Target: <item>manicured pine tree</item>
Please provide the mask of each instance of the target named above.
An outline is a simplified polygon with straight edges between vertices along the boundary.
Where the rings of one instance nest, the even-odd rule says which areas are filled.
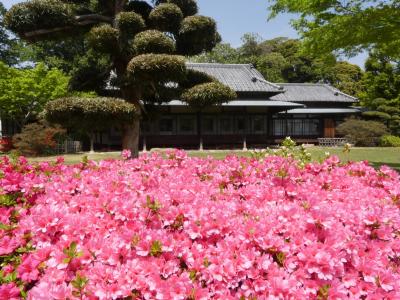
[[[117,96],[134,105],[137,112],[136,117],[123,126],[123,148],[130,150],[135,158],[138,154],[138,148],[141,116],[144,112],[144,105],[170,101],[179,97],[185,92],[185,101],[193,103],[194,99],[190,98],[191,93],[196,95],[200,92],[207,96],[207,104],[221,103],[221,94],[225,93],[222,101],[228,101],[236,95],[233,91],[220,84],[214,82],[212,91],[218,91],[215,95],[209,91],[210,85],[196,85],[196,79],[192,85],[188,79],[197,76],[188,76],[184,55],[195,55],[212,49],[220,40],[215,21],[208,17],[197,15],[198,9],[195,0],[154,0],[151,6],[147,1],[111,0],[32,0],[14,5],[8,12],[4,21],[10,29],[24,39],[32,42],[48,39],[57,39],[80,34],[85,34],[87,44],[96,52],[109,56],[110,68],[116,75],[113,85],[119,88]]]

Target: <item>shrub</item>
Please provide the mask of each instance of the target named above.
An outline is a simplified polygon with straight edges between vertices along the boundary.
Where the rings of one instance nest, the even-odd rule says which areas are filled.
[[[13,148],[12,139],[13,138],[7,137],[4,137],[0,138],[0,152],[8,152]]]
[[[64,165],[60,160],[54,164],[44,163],[31,165],[23,158],[14,159],[0,158],[0,191],[1,231],[0,240],[1,272],[0,299],[266,299],[400,299],[399,255],[400,209],[400,178],[398,173],[386,167],[376,170],[363,162],[342,165],[336,156],[321,163],[311,163],[299,168],[293,159],[273,156],[255,160],[232,156],[223,160],[190,158],[181,150],[164,154],[149,154],[137,159],[94,162],[85,159],[77,165]],[[293,148],[293,143],[287,140],[284,144]]]
[[[31,0],[33,1],[28,1],[14,5],[6,14],[4,20],[7,27],[12,31],[23,34],[23,33],[40,29],[49,29],[55,26],[59,27],[71,25],[75,22],[73,11],[70,5],[57,0]]]
[[[117,43],[118,45],[118,39],[119,31],[108,24],[105,24],[92,28],[88,34],[88,38],[87,39],[90,46],[97,51],[108,54],[109,53],[116,53],[118,50]]]
[[[65,135],[66,131],[59,126],[50,126],[47,122],[43,121],[39,121],[39,122],[26,125],[23,127],[21,133],[17,134],[13,137],[13,145],[18,151],[24,155],[31,156],[46,155],[53,154],[56,147],[58,141]]]
[[[201,53],[204,49],[207,51],[211,51],[221,39],[217,32],[216,27],[216,22],[212,19],[208,17],[195,15],[197,16],[190,16],[185,18],[182,22],[177,41],[177,48],[180,53],[184,53],[190,55],[195,55]]]
[[[384,147],[400,147],[400,137],[391,135],[383,135],[380,141],[380,145]]]
[[[155,2],[156,4],[163,3],[172,3],[176,5],[180,8],[182,12],[185,17],[190,16],[197,14],[198,10],[198,8],[196,0],[156,0]]]
[[[185,61],[184,57],[175,55],[157,54],[143,54],[133,58],[128,65],[128,72],[132,80],[139,82],[142,80],[150,79],[156,82],[159,81],[165,82],[174,81],[180,81],[184,79],[186,72],[186,68]]]
[[[173,53],[175,50],[175,45],[173,40],[165,35],[164,33],[156,30],[148,30],[137,34],[134,39],[133,46],[137,54],[152,53]]]
[[[207,107],[207,106],[216,105],[228,102],[236,98],[237,96],[235,92],[230,88],[218,82],[211,82],[197,85],[185,91],[181,96],[182,100],[191,106],[200,109]]]
[[[149,19],[151,23],[153,28],[163,31],[177,33],[180,27],[183,17],[182,11],[180,9],[177,5],[169,3],[162,3],[154,8],[150,14]]]
[[[117,27],[121,33],[128,36],[128,37],[132,37],[136,34],[141,31],[145,28],[145,21],[144,21],[142,16],[141,15],[134,12],[120,12],[116,18]]]
[[[349,141],[357,146],[378,146],[381,136],[388,134],[388,130],[386,126],[380,122],[360,120],[353,118],[348,119],[337,127],[337,131],[339,135],[345,136]]]

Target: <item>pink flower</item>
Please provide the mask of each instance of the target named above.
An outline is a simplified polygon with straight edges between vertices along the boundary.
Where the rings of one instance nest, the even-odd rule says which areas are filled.
[[[131,158],[131,151],[127,149],[126,149],[122,151],[121,156],[124,157],[122,158],[126,160],[130,158]]]
[[[0,299],[9,300],[16,300],[21,299],[20,292],[19,288],[14,284],[16,283],[7,283],[9,284],[4,284],[0,285]]]
[[[24,281],[26,282],[30,282],[35,280],[38,279],[39,273],[38,269],[37,268],[40,263],[40,261],[35,259],[32,255],[26,255],[21,264],[19,265],[17,269],[18,277]]]

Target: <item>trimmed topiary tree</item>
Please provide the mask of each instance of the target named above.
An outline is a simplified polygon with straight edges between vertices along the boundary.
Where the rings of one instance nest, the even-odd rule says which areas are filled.
[[[96,131],[103,131],[108,129],[113,126],[117,127],[122,126],[135,118],[137,111],[135,106],[121,99],[113,98],[84,98],[70,97],[68,98],[62,98],[48,102],[45,108],[45,116],[48,121],[62,125],[63,127],[77,132],[81,132],[88,135],[90,142],[90,152],[94,152],[94,136]]]
[[[117,88],[115,97],[121,98],[135,106],[137,113],[135,118],[123,126],[123,148],[131,150],[134,157],[138,156],[138,150],[140,117],[143,111],[143,105],[169,101],[180,97],[187,87],[191,88],[195,85],[188,85],[188,73],[183,55],[192,55],[211,50],[220,40],[215,21],[208,17],[197,15],[197,3],[193,0],[154,0],[152,5],[145,1],[113,0],[114,1],[94,0],[73,1],[69,0],[33,0],[13,5],[4,19],[8,27],[22,38],[29,41],[45,39],[63,38],[67,35],[85,34],[88,43],[95,52],[109,56],[109,69],[114,71],[116,78],[113,83]],[[189,99],[191,95],[197,95],[203,90],[203,97],[207,97],[206,101],[209,105],[222,102],[223,97],[227,100],[232,98],[233,92],[229,89],[216,89],[209,85],[196,87],[196,93],[185,93],[185,99],[192,104],[196,99]]]
[[[357,146],[375,146],[379,145],[381,137],[388,134],[388,128],[382,123],[374,121],[367,121],[354,118],[349,118],[338,126],[337,129],[338,134],[346,137],[349,141]]]
[[[237,96],[235,92],[228,87],[220,83],[214,78],[202,72],[194,70],[188,70],[186,76],[186,80],[180,84],[186,88],[181,97],[183,102],[184,102],[194,109],[197,113],[197,133],[199,137],[199,150],[203,150],[202,126],[201,121],[201,114],[204,109],[213,105],[220,105],[236,98]]]

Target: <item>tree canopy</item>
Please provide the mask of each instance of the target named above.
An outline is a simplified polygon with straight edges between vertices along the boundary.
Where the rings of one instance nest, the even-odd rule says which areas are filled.
[[[333,0],[269,0],[270,17],[272,18],[282,13],[293,13],[297,15],[296,19],[291,22],[301,35],[304,41],[304,46],[307,51],[319,55],[333,52],[354,55],[364,50],[377,49],[393,57],[399,57],[400,53],[400,4],[398,0],[378,0],[374,1],[364,0],[341,1]]]
[[[65,98],[61,98],[48,102],[45,107],[45,116],[48,121],[61,125],[65,128],[88,135],[91,142],[91,151],[93,151],[93,143],[94,133],[106,130],[112,127],[122,126],[134,118],[137,112],[135,106],[121,99],[115,98],[96,97],[88,98],[69,97]]]
[[[21,128],[27,121],[35,118],[43,109],[45,104],[50,100],[67,95],[68,91],[68,85],[69,77],[64,74],[60,71],[56,69],[49,69],[41,63],[31,69],[18,69],[9,67],[0,61],[0,111],[13,118]]]
[[[16,39],[11,36],[7,30],[4,25],[4,16],[6,12],[4,5],[0,1],[0,61],[8,65],[13,65],[17,63],[19,57],[18,47],[18,43]]]
[[[193,55],[212,50],[220,40],[215,21],[209,17],[198,15],[197,3],[192,0],[156,0],[151,3],[137,0],[130,1],[126,0],[104,1],[100,0],[86,1],[54,0],[31,0],[14,5],[6,14],[5,21],[8,27],[22,38],[32,42],[47,40],[64,40],[68,38],[82,36],[84,42],[93,52],[92,61],[101,56],[107,57],[101,63],[92,65],[86,55],[81,58],[81,63],[71,67],[71,88],[82,88],[80,84],[87,75],[101,74],[97,80],[90,80],[83,88],[112,84],[112,89],[108,89],[106,93],[123,99],[135,105],[140,116],[144,104],[171,100],[173,92],[177,97],[186,90],[179,84],[187,81],[187,71],[183,55]],[[139,128],[139,120],[137,119],[126,125],[124,130],[123,147],[132,151],[133,155],[137,155]],[[208,102],[218,104],[221,98],[220,90],[217,95],[207,94],[210,98]],[[116,75],[112,82],[106,82],[104,76],[112,71]],[[228,100],[232,91],[226,94]]]
[[[242,40],[243,44],[239,48],[234,48],[227,44],[219,44],[210,52],[191,57],[190,59],[195,62],[241,63],[251,63],[257,68],[268,81],[277,83],[282,82],[292,82],[296,83],[313,82],[320,82],[329,83],[344,92],[353,96],[357,96],[363,89],[361,82],[363,72],[359,66],[343,61],[339,61],[332,55],[327,55],[320,57],[302,52],[302,41],[283,37],[276,38],[269,40],[262,40],[257,34],[246,34]]]

